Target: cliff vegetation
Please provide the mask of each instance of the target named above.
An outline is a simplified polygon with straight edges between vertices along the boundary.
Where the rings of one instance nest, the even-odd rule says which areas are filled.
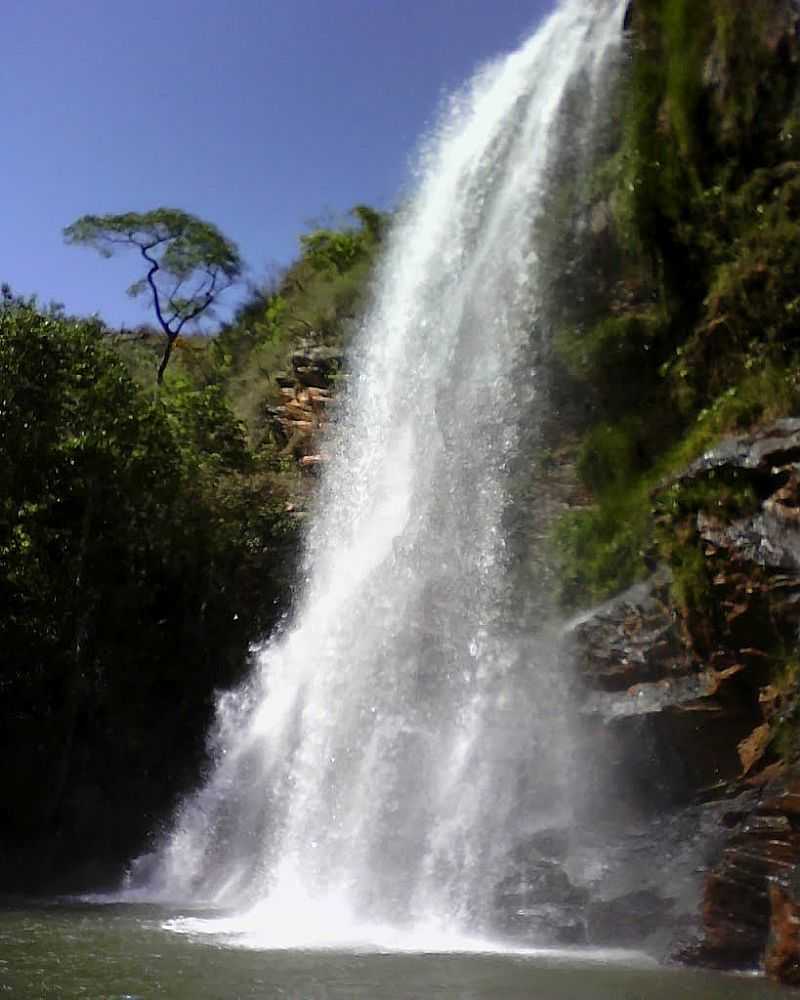
[[[691,828],[702,828],[702,909],[677,916],[681,904],[669,879],[646,876],[648,918],[673,936],[672,957],[725,967],[763,966],[782,982],[800,983],[800,960],[794,928],[800,915],[796,878],[800,857],[800,697],[797,646],[800,581],[800,297],[800,10],[792,0],[708,0],[636,0],[629,6],[626,66],[613,100],[615,124],[599,145],[576,228],[574,205],[562,220],[582,241],[569,244],[580,264],[554,314],[552,382],[562,421],[550,430],[550,459],[574,469],[579,500],[561,515],[550,535],[564,609],[585,611],[572,627],[573,663],[581,690],[588,774],[581,779],[592,820],[632,814],[651,826],[654,851],[670,825],[686,824],[680,844],[692,843]]]
[[[161,385],[155,382],[164,342],[157,330],[120,331],[18,298],[5,286],[0,307],[0,750],[5,761],[0,786],[0,875],[6,888],[93,882],[115,877],[202,768],[215,691],[233,684],[247,667],[250,644],[273,629],[291,602],[299,550],[299,528],[308,502],[316,434],[327,418],[332,385],[342,377],[341,356],[380,244],[385,218],[362,205],[346,226],[313,230],[302,237],[299,257],[281,276],[252,292],[233,319],[212,336],[178,336]]]

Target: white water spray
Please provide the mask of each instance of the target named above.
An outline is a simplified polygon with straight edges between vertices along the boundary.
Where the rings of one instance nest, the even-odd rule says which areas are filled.
[[[578,76],[588,96],[597,92],[622,39],[623,0],[568,0],[518,52],[483,69],[453,101],[423,154],[418,192],[395,227],[353,356],[354,369],[309,543],[306,589],[293,625],[263,648],[249,683],[219,701],[215,768],[204,788],[186,802],[148,877],[150,894],[232,908],[237,914],[204,926],[231,935],[257,929],[262,943],[276,946],[383,940],[387,943],[451,941],[454,933],[478,933],[512,838],[553,818],[562,737],[549,645],[536,635],[536,623],[514,621],[508,612],[509,561],[504,534],[510,464],[517,453],[524,398],[536,393],[536,372],[524,362],[540,318],[542,254],[535,233],[554,159],[566,140],[579,149],[581,135],[563,136],[559,112]],[[581,113],[588,134],[591,105]]]

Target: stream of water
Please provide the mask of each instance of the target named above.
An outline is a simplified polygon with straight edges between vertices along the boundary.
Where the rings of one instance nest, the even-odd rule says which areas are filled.
[[[498,888],[515,847],[543,831],[569,829],[570,809],[563,767],[571,752],[563,688],[547,623],[518,614],[506,526],[522,442],[544,395],[531,344],[546,335],[544,291],[547,245],[539,236],[557,165],[586,155],[622,50],[625,0],[567,0],[517,52],[484,68],[451,100],[422,151],[416,192],[399,216],[352,354],[352,370],[308,540],[302,600],[290,624],[261,648],[249,682],[220,698],[209,779],[183,806],[156,851],[135,861],[127,890],[113,899],[37,904],[10,901],[0,908],[0,996],[105,1000],[238,1000],[275,997],[284,1000],[522,1000],[731,1000],[773,997],[780,991],[760,979],[663,968],[637,952],[551,947],[532,931],[505,944],[492,917]]]
[[[589,141],[605,83],[621,45],[624,0],[565,0],[534,36],[508,57],[485,67],[453,98],[422,151],[417,192],[395,226],[352,357],[354,367],[309,539],[304,596],[292,624],[263,648],[249,683],[221,698],[214,741],[216,766],[205,786],[185,804],[166,843],[134,870],[133,885],[150,897],[233,908],[232,917],[173,924],[173,929],[241,936],[262,945],[325,946],[371,941],[389,945],[450,948],[486,935],[493,894],[514,844],[544,824],[568,823],[568,804],[560,793],[566,749],[560,682],[543,622],[519,621],[511,614],[509,560],[503,522],[510,502],[509,480],[523,425],[539,389],[537,367],[525,362],[541,325],[543,245],[537,238],[551,173],[566,148],[577,157]],[[578,85],[583,96],[581,111],[565,120],[562,107]]]
[[[162,997],[166,1000],[769,1000],[796,995],[757,979],[671,969],[658,969],[639,957],[611,952],[552,952],[521,954],[461,953],[395,953],[293,949],[253,950],[227,946],[224,941],[167,933],[162,924],[176,914],[157,907],[71,904],[37,906],[6,903],[0,910],[0,996],[23,1000],[151,1000]]]

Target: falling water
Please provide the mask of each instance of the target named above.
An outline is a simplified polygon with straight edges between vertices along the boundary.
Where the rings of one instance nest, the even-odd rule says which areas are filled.
[[[214,769],[204,787],[182,807],[169,839],[146,870],[151,893],[218,905],[236,913],[208,929],[259,932],[266,943],[310,944],[378,936],[378,928],[481,932],[492,889],[513,839],[551,820],[563,804],[558,793],[565,739],[559,720],[559,691],[546,632],[512,614],[510,555],[505,533],[510,471],[537,388],[537,371],[526,360],[541,324],[544,246],[535,237],[557,155],[581,148],[582,134],[565,135],[563,105],[578,80],[585,95],[579,128],[589,135],[597,95],[622,39],[623,0],[567,0],[517,52],[485,68],[453,99],[423,151],[417,192],[395,226],[374,289],[373,302],[352,352],[353,370],[309,540],[304,595],[292,625],[262,647],[250,681],[219,701]]]

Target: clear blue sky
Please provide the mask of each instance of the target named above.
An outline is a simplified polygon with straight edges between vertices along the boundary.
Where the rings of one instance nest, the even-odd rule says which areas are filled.
[[[123,289],[138,276],[135,259],[104,260],[91,250],[64,246],[60,230],[80,215],[176,206],[211,220],[239,244],[255,281],[272,265],[290,261],[307,222],[362,202],[390,208],[408,179],[411,158],[420,135],[431,123],[442,95],[459,85],[480,62],[513,48],[554,5],[554,0],[223,0],[7,0],[2,6],[2,58],[0,62],[2,243],[0,247],[0,277],[18,292],[63,302],[71,313],[99,312],[108,322],[134,324],[150,318],[145,303],[127,300]]]

